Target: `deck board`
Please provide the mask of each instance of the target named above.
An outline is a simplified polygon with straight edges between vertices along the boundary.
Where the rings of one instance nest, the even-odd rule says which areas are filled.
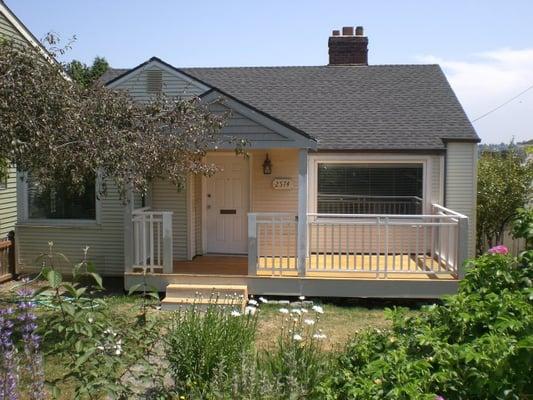
[[[345,278],[350,279],[371,279],[386,278],[382,272],[377,274],[375,270],[378,265],[382,271],[387,263],[388,268],[387,279],[410,280],[455,280],[455,276],[449,273],[434,274],[423,269],[432,266],[438,270],[438,263],[434,260],[419,258],[417,260],[405,255],[402,261],[399,256],[373,255],[371,261],[368,255],[364,257],[340,255],[321,255],[317,257],[313,255],[308,260],[308,269],[306,273],[306,278],[327,279]],[[173,274],[216,275],[224,275],[247,276],[248,272],[248,258],[244,256],[207,255],[195,257],[192,261],[174,261]],[[295,268],[296,262],[295,258],[273,259],[260,258],[259,263],[260,268],[256,275],[263,277],[294,277],[298,275]],[[341,268],[337,268],[340,264]]]

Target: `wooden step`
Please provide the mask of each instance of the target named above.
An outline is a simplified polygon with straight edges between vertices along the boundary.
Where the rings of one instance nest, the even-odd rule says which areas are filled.
[[[248,297],[248,290],[246,285],[230,285],[184,284],[169,284],[166,289],[166,296],[162,303],[162,310],[172,310],[184,305],[191,304],[201,305],[207,307],[211,302],[221,306],[227,306],[234,305],[239,308],[245,307]]]
[[[178,297],[191,298],[198,297],[207,298],[214,297],[225,298],[230,296],[233,297],[247,297],[248,293],[246,285],[237,285],[193,284],[169,284],[166,288],[166,295],[170,297]]]
[[[179,297],[167,297],[162,300],[161,305],[161,310],[168,311],[175,310],[180,307],[194,306],[198,310],[203,311],[212,304],[214,304],[218,307],[230,307],[233,309],[243,310],[246,304],[246,299],[219,299],[215,301],[210,299],[189,298]]]

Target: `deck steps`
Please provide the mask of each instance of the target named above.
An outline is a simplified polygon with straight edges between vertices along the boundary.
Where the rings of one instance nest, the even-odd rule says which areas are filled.
[[[248,298],[248,289],[246,285],[198,284],[169,284],[166,288],[166,295],[162,302],[161,306],[162,310],[174,310],[181,306],[196,304],[197,306],[207,307],[211,302],[221,306],[234,306],[240,308],[244,307]]]

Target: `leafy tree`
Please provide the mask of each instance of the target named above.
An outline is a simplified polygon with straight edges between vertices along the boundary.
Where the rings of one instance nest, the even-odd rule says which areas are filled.
[[[96,56],[92,64],[93,65],[89,66],[77,60],[72,60],[71,62],[66,64],[66,70],[68,74],[72,79],[83,87],[87,87],[91,85],[99,78],[100,78],[109,67],[109,65],[105,58]]]
[[[507,150],[494,152],[486,151],[481,153],[478,165],[477,223],[477,233],[478,251],[482,253],[485,242],[491,247],[502,242],[504,232],[509,222],[515,217],[517,209],[524,206],[531,197],[531,192],[533,176],[533,162],[524,160],[512,143]]]
[[[11,160],[20,170],[31,171],[34,181],[49,187],[60,178],[81,192],[86,177],[99,174],[104,184],[99,189],[100,193],[105,193],[107,181],[113,180],[123,197],[129,188],[145,193],[151,179],[164,178],[181,188],[189,172],[208,174],[214,172],[214,167],[203,162],[206,151],[221,142],[219,132],[225,121],[226,115],[210,113],[206,104],[195,98],[186,100],[160,96],[144,104],[133,101],[125,92],[108,90],[100,85],[82,86],[66,78],[63,69],[57,64],[43,61],[42,53],[31,47],[22,48],[9,41],[1,41],[0,46],[0,158]],[[52,42],[57,46],[57,39]]]

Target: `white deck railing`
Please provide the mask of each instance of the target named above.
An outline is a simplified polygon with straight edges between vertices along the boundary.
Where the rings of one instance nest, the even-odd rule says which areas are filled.
[[[257,246],[256,248],[257,256],[256,271],[253,273],[268,273],[272,275],[284,275],[292,273],[297,274],[297,220],[295,214],[285,213],[249,213],[249,225],[255,234]]]
[[[148,208],[135,209],[132,213],[133,235],[133,268],[142,268],[149,272],[155,272],[172,273],[173,266],[172,251],[172,212],[168,211],[153,211]]]
[[[384,278],[401,274],[450,275],[462,277],[462,264],[467,254],[467,217],[436,204],[431,207],[432,214],[423,215],[361,214],[308,214],[307,250],[305,260],[305,269],[300,268],[300,274],[326,273],[355,274],[360,273]],[[296,275],[298,270],[297,259],[297,223],[295,214],[269,213],[250,213],[249,218],[249,273],[264,275]]]

